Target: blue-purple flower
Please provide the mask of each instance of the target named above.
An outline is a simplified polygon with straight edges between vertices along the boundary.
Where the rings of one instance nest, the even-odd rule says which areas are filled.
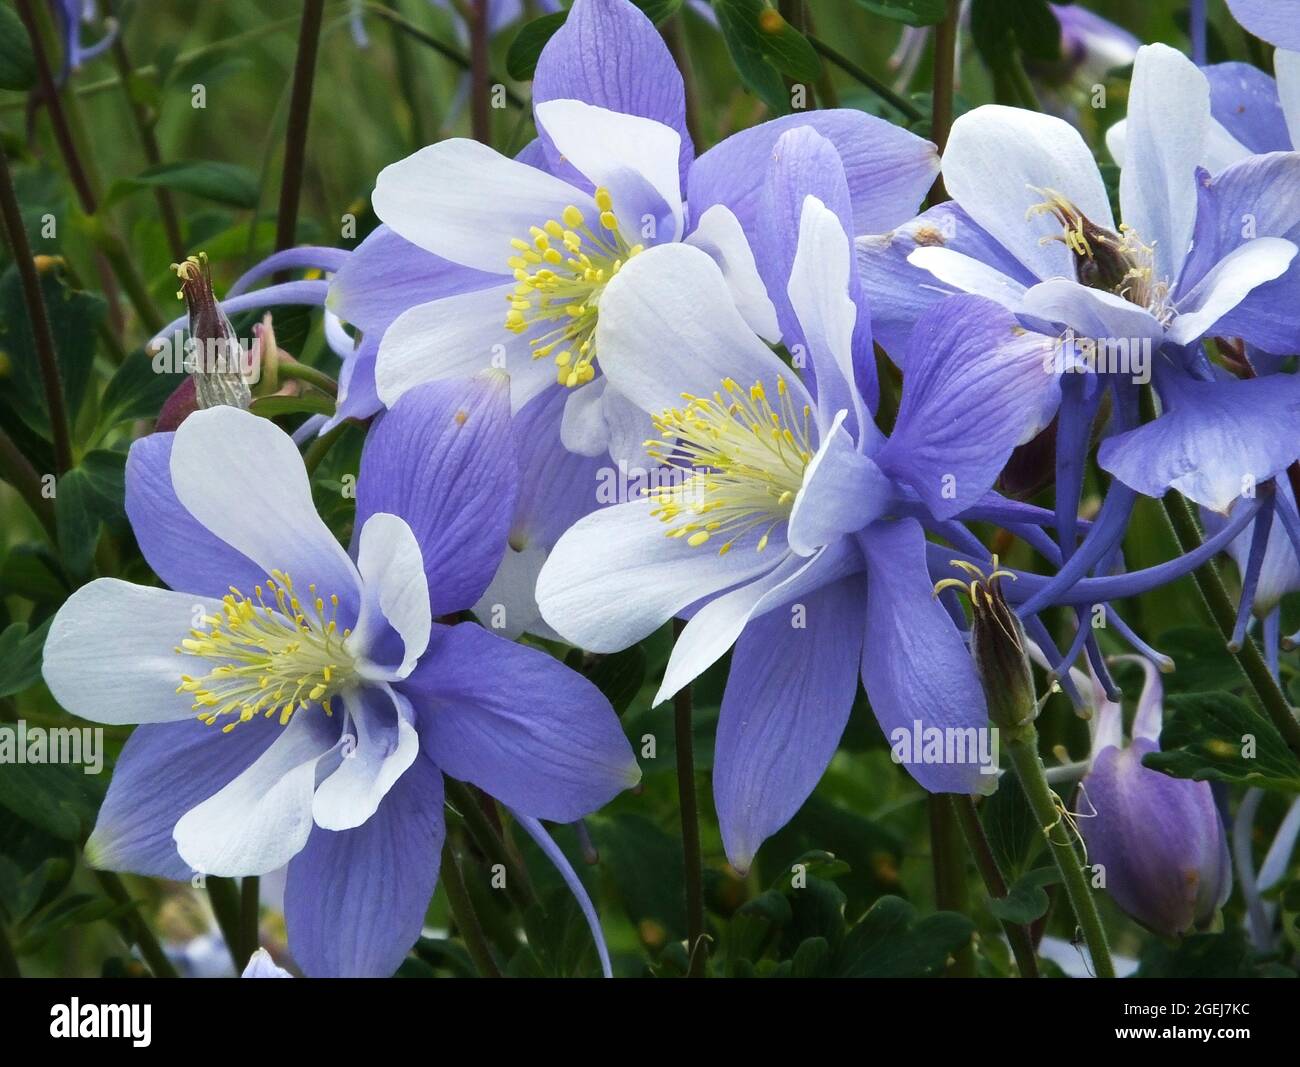
[[[1227,0],[1228,6],[1235,19],[1251,33],[1281,48],[1300,52],[1300,0]]]
[[[436,880],[443,835],[443,773],[482,787],[517,813],[533,833],[535,817],[568,822],[597,808],[639,778],[635,759],[610,707],[595,687],[540,651],[513,644],[473,624],[450,625],[440,620],[475,603],[498,566],[517,494],[505,376],[490,372],[470,382],[441,382],[415,389],[371,428],[362,454],[352,549],[345,551],[316,513],[304,464],[291,439],[271,422],[235,408],[217,407],[192,413],[174,434],[153,434],[134,443],[127,464],[127,511],[144,557],[170,588],[151,588],[103,578],[78,590],[59,611],[45,646],[44,675],[62,706],[95,722],[141,723],[124,748],[87,851],[92,865],[164,877],[257,875],[288,865],[285,910],[291,951],[310,975],[390,975],[416,938]]]
[[[893,433],[884,439],[860,390],[854,343],[871,334],[847,235],[853,220],[847,177],[833,144],[810,128],[785,133],[770,151],[758,217],[763,260],[785,272],[777,298],[796,369],[780,360],[731,303],[723,270],[705,251],[679,242],[645,250],[611,282],[602,300],[602,362],[610,384],[654,421],[657,436],[647,445],[664,478],[646,496],[589,514],[561,537],[540,575],[536,594],[544,617],[562,636],[585,648],[608,652],[635,643],[676,615],[689,619],[671,655],[656,703],[669,698],[735,645],[718,730],[713,790],[727,854],[737,868],[747,868],[760,844],[799,810],[835,751],[861,677],[885,733],[928,726],[975,731],[988,725],[984,698],[959,629],[932,592],[922,520],[955,516],[983,498],[1013,448],[1033,424],[1047,377],[1028,373],[1049,349],[995,303],[976,297],[958,299],[923,320],[912,337],[913,366]],[[927,762],[917,754],[907,768],[929,791],[977,790],[981,772],[973,752],[968,760]]]

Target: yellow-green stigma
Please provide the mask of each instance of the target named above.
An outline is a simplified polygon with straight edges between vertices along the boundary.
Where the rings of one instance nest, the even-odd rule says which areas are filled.
[[[690,474],[682,484],[653,488],[648,494],[654,504],[651,513],[668,527],[667,537],[684,538],[694,548],[724,537],[718,555],[726,554],[742,536],[757,528],[765,527],[755,547],[762,552],[774,527],[789,517],[815,449],[809,435],[810,406],[806,405],[799,412],[783,378],[778,380],[778,404],[773,408],[760,382],[745,391],[729,378],[722,382],[722,389],[705,398],[683,393],[684,407],[667,410],[653,419],[661,437],[645,442],[652,461]]]
[[[510,331],[520,335],[544,322],[552,327],[529,341],[534,359],[554,357],[559,384],[574,388],[594,379],[596,353],[595,332],[600,297],[606,285],[628,260],[643,250],[643,244],[630,245],[621,232],[608,189],[597,188],[594,195],[599,215],[594,225],[589,223],[581,210],[572,204],[564,209],[561,220],[552,219],[530,228],[528,241],[518,237],[510,241],[514,252],[507,261],[518,284],[508,298],[510,305],[505,324]]]
[[[1154,277],[1153,248],[1143,242],[1131,228],[1121,223],[1118,233],[1095,224],[1058,191],[1034,187],[1034,191],[1044,196],[1045,200],[1029,208],[1026,218],[1050,213],[1062,224],[1063,234],[1045,237],[1043,242],[1060,241],[1073,253],[1077,281],[1084,286],[1110,292],[1150,311],[1164,322],[1171,316],[1167,298],[1168,284]]]
[[[279,717],[280,725],[286,725],[295,712],[319,701],[328,715],[332,715],[331,697],[356,681],[356,662],[345,645],[351,631],[337,627],[338,596],[319,597],[315,585],[309,586],[309,602],[305,606],[296,594],[290,577],[282,571],[272,571],[265,590],[257,585],[251,599],[232,586],[219,611],[203,617],[202,628],[195,628],[175,651],[214,663],[203,676],[182,675],[177,692],[189,692],[200,720],[209,725],[230,717],[222,728],[224,733],[260,714]]]

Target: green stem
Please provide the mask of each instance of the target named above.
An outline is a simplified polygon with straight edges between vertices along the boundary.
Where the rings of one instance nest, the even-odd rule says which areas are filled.
[[[284,162],[278,210],[275,248],[278,252],[294,246],[305,157],[305,152],[316,63],[325,0],[305,0],[297,47],[287,126]]]
[[[39,371],[44,391],[54,449],[56,473],[62,475],[72,467],[72,446],[61,375],[49,319],[38,275],[22,220],[21,211],[6,155],[0,146],[0,213],[20,278],[37,356]]]
[[[483,809],[472,789],[463,783],[444,776],[444,786],[448,799],[463,819],[466,827],[478,848],[491,862],[502,864],[506,870],[506,891],[521,914],[536,901],[529,877],[519,858],[509,847]]]
[[[419,27],[408,21],[398,13],[376,2],[365,3],[365,10],[388,22],[421,43],[435,51],[465,71],[471,71],[471,61],[465,54],[439,40]],[[515,106],[522,109],[528,109],[528,103],[507,84],[505,79],[498,77],[494,72],[490,72],[490,80],[504,86],[506,99]]]
[[[702,865],[693,747],[692,688],[688,683],[673,698],[677,780],[682,834],[688,940],[689,977],[698,978],[706,977],[708,948],[705,936]],[[674,619],[674,639],[679,637],[685,625],[680,619]]]
[[[239,934],[240,940],[239,955],[246,963],[259,946],[260,879],[256,876],[246,876],[240,882],[240,905]]]
[[[175,978],[179,976],[171,962],[166,956],[152,931],[131,901],[130,895],[118,875],[108,871],[94,871],[103,890],[116,905],[125,906],[124,926],[156,978]]]
[[[960,830],[950,798],[943,794],[932,794],[927,798],[930,826],[931,850],[937,909],[967,914],[969,905]],[[953,961],[944,973],[951,977],[974,977],[976,968],[973,944],[968,942],[953,955]]]
[[[1210,616],[1253,690],[1260,706],[1295,754],[1300,757],[1300,727],[1288,699],[1278,684],[1253,638],[1248,633],[1241,648],[1233,650],[1229,643],[1236,623],[1236,610],[1214,561],[1209,560],[1192,574]],[[1181,551],[1187,553],[1201,546],[1203,539],[1189,503],[1173,489],[1162,500],[1163,508]],[[1141,414],[1144,423],[1157,417],[1154,395],[1149,387],[1141,393]]]
[[[922,111],[883,82],[852,61],[842,55],[817,37],[810,35],[806,38],[816,51],[880,97],[913,122],[921,120],[924,116]]]
[[[952,804],[969,849],[990,897],[1000,900],[1008,896],[1008,886],[995,858],[973,800],[970,796],[952,796]],[[1001,921],[1022,978],[1039,978],[1036,956],[1030,931],[1023,925]]]
[[[332,448],[343,435],[350,424],[350,420],[345,420],[328,432],[312,441],[304,452],[304,465],[309,475],[313,474],[321,462]]]
[[[947,17],[936,27],[934,42],[931,139],[936,145],[941,156],[946,145],[954,114],[954,95],[956,75],[956,48],[959,29],[960,5],[957,0],[949,0]],[[933,205],[949,199],[941,175],[936,177],[928,202]]]
[[[307,383],[332,396],[337,396],[338,390],[337,382],[331,376],[316,368],[297,361],[281,360],[277,366],[277,372],[280,379],[296,379]]]
[[[230,878],[207,876],[206,881],[210,901],[216,921],[225,941],[237,974],[242,972],[248,960],[240,958],[240,906],[239,893],[234,881]]]
[[[2,923],[0,923],[0,978],[13,979],[22,977],[18,962],[7,933]]]
[[[1240,649],[1234,651],[1229,648],[1255,693],[1258,702],[1293,752],[1300,757],[1300,726],[1285,695],[1274,678],[1254,639],[1248,633]],[[1227,643],[1235,627],[1236,611],[1215,563],[1210,560],[1192,574],[1213,621]],[[1192,551],[1203,543],[1200,531],[1188,502],[1172,489],[1163,500],[1164,509],[1179,545],[1184,553]]]
[[[1084,874],[1083,862],[1064,819],[1062,802],[1051,790],[1038,750],[1038,734],[1032,723],[1021,727],[1003,730],[1005,745],[1027,800],[1049,846],[1091,957],[1098,978],[1114,978],[1115,974],[1105,933],[1089,886]]]
[[[480,977],[497,978],[503,977],[491,955],[471,899],[469,895],[449,837],[444,842],[441,863],[441,880],[448,899],[453,919]]]
[[[52,540],[57,537],[54,512],[52,501],[43,495],[39,474],[6,433],[0,427],[0,476],[15,489],[28,505]]]

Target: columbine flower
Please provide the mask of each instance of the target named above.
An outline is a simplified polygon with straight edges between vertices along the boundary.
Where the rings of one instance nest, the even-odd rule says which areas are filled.
[[[1300,0],[1227,0],[1229,8],[1235,19],[1251,33],[1283,49],[1300,50]]]
[[[855,225],[870,231],[902,222],[921,200],[938,169],[933,145],[861,111],[835,110],[786,117],[737,134],[697,159],[686,125],[682,78],[653,24],[628,0],[578,0],[539,58],[533,89],[534,113],[540,136],[513,161],[474,141],[451,139],[428,147],[380,173],[372,202],[384,225],[366,239],[331,284],[330,308],[362,332],[362,345],[341,390],[340,408],[366,415],[418,383],[494,367],[508,370],[515,413],[538,401],[529,418],[537,469],[549,482],[533,496],[534,514],[518,521],[502,582],[523,591],[560,529],[596,506],[590,458],[641,469],[649,465],[642,444],[651,429],[648,419],[601,376],[603,299],[611,279],[648,249],[681,241],[702,249],[720,265],[729,282],[727,297],[757,332],[775,341],[780,330],[751,246],[767,155],[780,134],[800,124],[821,129],[845,159]],[[512,594],[515,619],[536,611]],[[874,375],[869,344],[858,361]],[[535,452],[540,439],[555,443],[548,456]]]
[[[1170,937],[1208,925],[1231,891],[1232,872],[1225,834],[1209,783],[1172,778],[1142,765],[1143,756],[1158,750],[1162,716],[1162,689],[1157,670],[1148,660],[1139,660],[1147,673],[1128,745],[1122,735],[1122,708],[1097,691],[1091,768],[1082,781],[1083,811],[1077,823],[1088,850],[1088,861],[1104,868],[1106,890],[1127,913],[1149,928]]]
[[[270,954],[264,948],[258,948],[251,956],[247,965],[241,976],[243,978],[293,978],[289,972],[276,964]]]
[[[627,647],[678,614],[691,618],[672,653],[656,702],[667,699],[735,645],[718,731],[714,792],[727,855],[745,869],[762,841],[790,819],[813,789],[836,748],[861,676],[885,732],[915,724],[978,728],[988,723],[984,699],[962,636],[931,590],[922,525],[910,515],[954,515],[983,496],[1031,418],[1033,379],[1023,370],[1045,350],[996,305],[978,298],[960,299],[918,327],[912,345],[931,356],[907,383],[893,436],[883,440],[856,386],[852,354],[860,311],[846,226],[851,220],[847,183],[834,146],[810,129],[787,132],[775,146],[764,192],[765,247],[790,269],[785,291],[816,393],[753,332],[728,298],[724,273],[707,254],[685,243],[650,248],[627,265],[602,298],[602,366],[613,387],[652,418],[659,434],[648,446],[666,473],[659,486],[641,499],[594,512],[562,536],[538,578],[538,599],[544,618],[571,642],[601,652]],[[932,791],[973,791],[980,777],[973,757],[970,763],[910,764],[911,774]]]
[[[417,936],[435,882],[443,836],[442,773],[475,783],[527,818],[570,821],[595,809],[638,778],[637,764],[607,702],[591,684],[539,651],[512,644],[473,624],[445,625],[434,620],[474,603],[497,567],[516,495],[516,475],[508,446],[508,384],[496,373],[469,383],[444,381],[416,390],[371,429],[360,463],[354,543],[346,552],[316,514],[304,465],[290,438],[270,422],[229,406],[195,412],[175,432],[137,440],[128,458],[126,508],[143,555],[170,590],[102,578],[78,590],[59,610],[45,646],[44,675],[54,697],[75,713],[102,723],[141,723],[124,748],[86,853],[92,865],[178,879],[262,874],[288,864],[285,909],[290,949],[310,975],[390,975]]]
[[[1208,229],[1248,198],[1253,211],[1291,209],[1286,186],[1263,180],[1224,188],[1222,209],[1198,214],[1198,197],[1205,194],[1196,169],[1213,154],[1207,80],[1185,57],[1162,45],[1141,48],[1135,66],[1120,191],[1125,223],[1117,227],[1098,168],[1078,133],[1058,119],[1006,107],[983,106],[957,119],[944,158],[944,177],[957,205],[915,222],[904,234],[859,245],[873,303],[895,330],[946,291],[976,292],[996,300],[1030,322],[1130,354],[1130,363],[1105,379],[1129,397],[1117,396],[1118,430],[1100,449],[1099,463],[1136,491],[1159,496],[1171,485],[1216,511],[1225,511],[1247,482],[1269,478],[1300,454],[1300,377],[1261,381],[1218,381],[1194,346],[1207,335],[1239,336],[1250,342],[1278,330],[1275,322],[1231,314],[1253,290],[1282,276],[1296,256],[1296,244],[1274,236],[1251,237],[1238,220],[1219,233]],[[1147,344],[1154,355],[1150,369],[1167,413],[1153,423],[1134,430],[1131,380],[1142,375],[1136,359]],[[902,256],[943,284],[918,293],[916,276],[888,277]],[[1290,331],[1300,331],[1300,314],[1278,311]],[[1220,435],[1251,442],[1247,448],[1223,448]]]

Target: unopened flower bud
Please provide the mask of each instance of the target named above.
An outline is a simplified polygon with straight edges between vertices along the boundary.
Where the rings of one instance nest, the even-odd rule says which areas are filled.
[[[987,577],[977,568],[963,561],[953,561],[953,565],[971,575],[973,580],[945,579],[935,587],[936,594],[946,587],[963,587],[969,594],[972,606],[971,649],[985,695],[990,718],[999,728],[1012,729],[1033,722],[1037,709],[1036,694],[1022,625],[1005,600],[1001,588],[1001,578],[1015,576],[998,568],[995,556],[992,571]]]
[[[246,374],[244,353],[230,322],[215,296],[206,255],[200,254],[172,267],[182,284],[178,296],[186,301],[189,314],[189,341],[187,345],[185,365],[195,384],[195,400],[199,409],[224,405],[248,409],[252,396]]]
[[[1224,830],[1208,782],[1172,778],[1142,765],[1146,754],[1158,751],[1162,712],[1160,680],[1154,665],[1142,660],[1148,675],[1134,722],[1132,742],[1123,743],[1120,706],[1100,696],[1091,768],[1083,780],[1085,816],[1077,821],[1092,865],[1100,865],[1106,889],[1121,908],[1143,925],[1165,936],[1180,935],[1208,924],[1231,891],[1231,864]]]

